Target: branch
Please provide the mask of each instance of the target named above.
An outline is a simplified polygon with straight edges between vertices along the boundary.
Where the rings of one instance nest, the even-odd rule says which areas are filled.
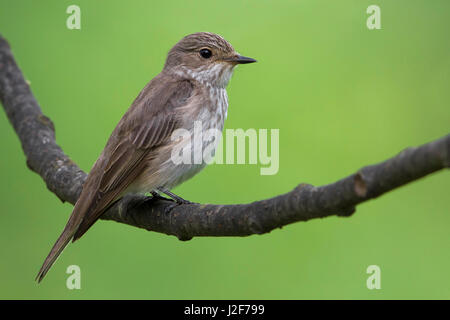
[[[181,240],[188,240],[195,236],[246,236],[254,234],[262,234],[291,223],[330,216],[350,216],[355,210],[355,205],[377,197],[396,188],[434,172],[450,166],[450,134],[442,138],[415,148],[408,148],[396,156],[380,163],[362,168],[358,172],[329,185],[317,187],[307,184],[301,184],[288,193],[268,199],[247,204],[225,205],[197,204],[185,204],[177,206],[170,210],[174,202],[163,200],[155,200],[149,197],[130,195],[115,203],[100,219],[111,220],[149,230],[177,236]],[[0,35],[0,99],[7,115],[21,142],[27,161],[28,167],[42,177],[48,188],[62,200],[74,204],[81,192],[83,184],[87,176],[62,150],[56,143],[54,126],[51,120],[43,114],[28,85],[14,59],[7,42]]]

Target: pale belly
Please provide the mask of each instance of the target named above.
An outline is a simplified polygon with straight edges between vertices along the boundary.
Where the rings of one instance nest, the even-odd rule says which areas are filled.
[[[223,119],[216,117],[202,118],[202,129],[190,131],[189,137],[179,142],[172,151],[182,151],[180,152],[173,152],[171,157],[161,164],[161,170],[162,176],[161,186],[170,189],[191,178],[202,170],[212,159],[218,144],[220,140],[223,127]],[[195,134],[201,131],[201,135]]]
[[[202,170],[211,159],[220,140],[226,114],[227,101],[224,99],[224,105],[220,105],[219,111],[213,114],[206,108],[187,126],[186,131],[190,133],[183,138],[173,139],[171,144],[161,148],[158,152],[158,156],[152,160],[147,170],[140,175],[132,185],[128,188],[126,193],[144,193],[153,191],[159,188],[165,188],[169,190],[187,180],[191,178]],[[174,152],[174,150],[184,150],[181,153],[184,158],[180,163],[180,153]],[[195,134],[201,131],[201,135]],[[197,126],[200,122],[201,126]],[[185,156],[190,154],[190,157]],[[191,151],[186,153],[189,149]]]

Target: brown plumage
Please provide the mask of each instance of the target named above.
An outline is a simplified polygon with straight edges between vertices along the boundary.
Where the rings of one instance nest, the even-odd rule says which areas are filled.
[[[64,229],[45,260],[36,278],[40,282],[70,240],[75,241],[83,235],[113,203],[128,193],[164,192],[189,178],[202,169],[204,165],[187,164],[175,165],[171,160],[171,150],[180,141],[172,141],[171,136],[175,129],[184,128],[192,131],[193,122],[199,120],[205,123],[204,128],[217,128],[222,130],[227,107],[227,101],[225,87],[236,64],[254,62],[255,60],[238,55],[230,44],[220,36],[210,33],[196,33],[185,37],[170,50],[163,70],[141,92],[116,126],[100,156],[92,168],[83,187],[82,192]]]

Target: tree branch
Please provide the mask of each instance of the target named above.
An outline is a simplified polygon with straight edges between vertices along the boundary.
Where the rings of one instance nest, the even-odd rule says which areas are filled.
[[[415,148],[408,148],[396,156],[380,163],[362,168],[356,173],[329,185],[317,187],[302,183],[290,192],[273,198],[247,204],[225,205],[197,204],[183,204],[168,210],[174,202],[163,200],[153,200],[149,197],[128,195],[111,207],[100,219],[112,220],[145,229],[176,236],[181,240],[188,240],[195,236],[245,236],[265,233],[291,223],[335,215],[340,216],[350,216],[355,210],[355,205],[377,197],[398,187],[450,166],[450,134],[442,138]],[[0,36],[0,98],[6,113],[22,144],[29,168],[41,176],[49,189],[62,200],[74,204],[82,190],[82,186],[87,176],[62,150],[56,143],[54,126],[51,120],[43,114],[28,85],[14,59],[6,40]]]

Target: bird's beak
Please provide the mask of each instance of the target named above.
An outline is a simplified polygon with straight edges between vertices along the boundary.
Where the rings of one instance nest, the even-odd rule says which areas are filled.
[[[234,63],[239,64],[245,64],[257,62],[255,59],[239,55],[236,55],[236,56],[224,59],[225,61]]]

